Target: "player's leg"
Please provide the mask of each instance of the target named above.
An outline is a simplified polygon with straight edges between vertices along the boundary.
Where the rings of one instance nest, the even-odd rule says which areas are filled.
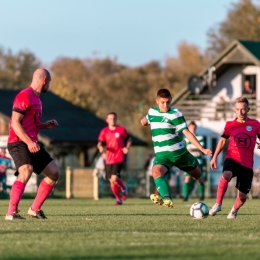
[[[234,177],[236,176],[235,168],[236,170],[238,166],[238,163],[231,159],[227,159],[224,161],[223,172],[222,177],[221,177],[218,185],[216,198],[216,202],[210,210],[209,213],[209,215],[214,216],[216,215],[218,211],[221,211],[221,207],[224,196],[227,190],[229,181]]]
[[[150,197],[152,201],[156,204],[161,205],[172,208],[174,205],[172,201],[171,196],[170,189],[168,184],[164,177],[164,175],[168,172],[169,168],[162,164],[155,164],[152,169],[152,173],[154,180],[155,185],[160,195],[154,194],[153,193]]]
[[[18,177],[17,178],[15,182],[13,183],[10,194],[10,198],[8,210],[7,214],[5,218],[7,220],[25,219],[18,214],[18,206],[21,198],[24,192],[25,187],[31,176],[33,171],[33,166],[32,159],[30,153],[26,144],[21,142],[22,143],[18,143],[8,144],[8,150],[14,161],[17,170],[14,175]]]
[[[35,218],[41,219],[45,219],[46,217],[44,213],[41,209],[42,206],[45,201],[49,196],[53,190],[55,185],[58,180],[60,175],[60,171],[58,167],[54,161],[51,161],[45,168],[42,172],[46,176],[41,182],[38,188],[36,197],[35,198],[31,206],[28,211],[28,215]]]
[[[5,218],[6,220],[25,219],[18,214],[18,206],[21,198],[24,192],[25,187],[31,176],[33,171],[33,169],[32,165],[26,164],[24,165],[19,167],[18,172],[18,176],[15,182],[13,183],[12,188],[10,194],[10,198],[8,210],[7,214]]]
[[[251,189],[253,177],[253,170],[244,166],[240,165],[240,167],[239,171],[237,175],[237,180],[236,187],[238,190],[236,199],[234,204],[230,212],[227,217],[229,219],[233,219],[237,217],[238,211],[243,205],[246,202],[247,196]]]
[[[121,193],[121,189],[117,182],[118,177],[117,176],[116,174],[112,174],[109,180],[110,182],[110,186],[113,193],[116,198],[115,206],[116,205],[122,205]]]
[[[231,171],[224,171],[221,178],[220,179],[217,190],[216,202],[210,210],[209,213],[209,215],[214,216],[218,213],[217,212],[221,211],[222,202],[225,194],[227,190],[229,181],[231,180],[232,176],[233,175]]]
[[[116,205],[122,205],[121,192],[122,189],[126,190],[126,189],[121,179],[120,178],[120,174],[122,167],[122,163],[116,163],[114,164],[106,164],[106,177],[110,182],[110,187],[112,192],[116,198],[115,206]]]
[[[121,163],[117,163],[115,164],[115,168],[114,170],[116,174],[117,177],[116,180],[115,184],[119,186],[119,187],[122,192],[122,200],[126,200],[128,197],[128,191],[121,178],[120,173],[123,166],[123,162]]]
[[[198,182],[198,185],[200,197],[200,199],[199,197],[200,201],[203,201],[205,197],[205,189],[204,178],[203,174],[202,165],[198,166],[200,167],[201,175],[200,179],[196,182]]]
[[[31,217],[41,219],[45,219],[46,217],[41,209],[42,206],[46,199],[48,198],[60,176],[60,172],[59,168],[55,162],[45,150],[41,147],[40,151],[32,155],[34,172],[38,174],[42,173],[46,176],[45,177],[41,182],[38,188],[36,196],[31,206],[28,211],[28,215]]]
[[[188,201],[188,199],[191,189],[190,185],[191,179],[190,175],[187,173],[185,173],[183,188],[183,199],[184,201]]]

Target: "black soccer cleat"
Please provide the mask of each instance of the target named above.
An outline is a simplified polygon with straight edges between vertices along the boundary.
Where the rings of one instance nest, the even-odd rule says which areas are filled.
[[[42,210],[37,211],[33,211],[31,208],[31,206],[28,211],[28,215],[33,218],[42,219],[47,219],[47,218]]]

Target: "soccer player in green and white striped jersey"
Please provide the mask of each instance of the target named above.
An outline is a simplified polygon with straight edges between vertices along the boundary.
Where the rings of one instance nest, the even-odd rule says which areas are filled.
[[[187,149],[198,161],[199,166],[202,173],[203,159],[203,155],[199,149],[195,146],[186,138],[184,139],[186,146]],[[183,187],[183,193],[184,201],[188,201],[188,198],[193,189],[195,185],[195,182],[187,172],[186,171]],[[204,146],[204,140],[203,136],[199,135],[196,135],[196,131],[197,127],[196,122],[192,121],[188,124],[188,128],[191,133],[195,136],[200,143],[203,148]],[[198,184],[200,196],[200,201],[204,200],[204,190],[205,190],[204,186],[204,182],[202,177],[198,183]]]
[[[212,150],[203,148],[194,135],[189,130],[184,117],[179,110],[171,106],[172,97],[168,89],[160,89],[157,93],[156,102],[158,106],[149,109],[148,114],[140,121],[143,126],[150,124],[151,128],[152,139],[155,155],[152,171],[152,173],[156,187],[160,195],[152,194],[150,197],[155,204],[163,205],[172,208],[173,204],[168,184],[163,177],[174,166],[175,166],[184,171],[189,173],[193,178],[197,180],[200,178],[201,174],[197,159],[193,155],[189,153],[185,146],[179,138],[179,133],[182,132],[189,141],[193,144],[203,153],[208,155],[212,155]]]

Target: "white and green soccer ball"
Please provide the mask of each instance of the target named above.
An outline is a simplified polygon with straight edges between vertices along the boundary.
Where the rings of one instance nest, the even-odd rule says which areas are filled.
[[[197,202],[193,204],[190,209],[190,213],[191,217],[195,218],[196,219],[203,219],[208,217],[209,213],[209,209],[207,205],[205,203],[201,202]]]

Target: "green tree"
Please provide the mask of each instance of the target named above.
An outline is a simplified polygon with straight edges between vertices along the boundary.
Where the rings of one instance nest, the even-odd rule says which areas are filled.
[[[31,82],[33,72],[41,65],[40,61],[29,51],[21,51],[14,55],[10,50],[6,51],[0,48],[0,88],[11,89],[20,89],[24,88],[30,84]]]
[[[255,3],[251,0],[241,0],[236,3],[232,3],[230,10],[228,11],[226,19],[218,25],[209,29],[208,34],[208,44],[209,44],[207,52],[210,58],[211,58],[219,54],[229,44],[235,39],[260,41],[260,5]]]

